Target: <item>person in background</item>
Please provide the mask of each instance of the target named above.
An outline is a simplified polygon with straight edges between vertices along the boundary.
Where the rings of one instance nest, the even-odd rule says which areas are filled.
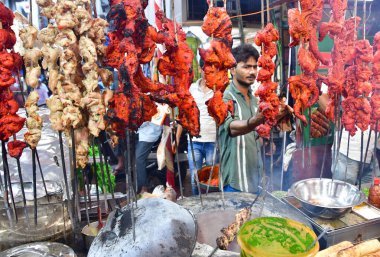
[[[195,179],[195,172],[201,169],[204,161],[208,166],[213,165],[213,159],[215,146],[216,134],[216,125],[214,119],[209,114],[205,102],[213,97],[214,92],[206,86],[205,81],[203,78],[204,73],[202,69],[204,65],[204,61],[200,59],[199,66],[201,76],[200,79],[195,82],[190,86],[189,90],[195,101],[200,112],[200,138],[192,138],[194,151],[195,167],[190,144],[188,140],[188,158],[192,190],[192,194],[195,195],[199,194],[197,185]],[[178,125],[177,133],[176,135],[177,145],[179,145],[182,132],[183,129],[181,125]],[[174,154],[176,151],[174,141],[172,147]],[[218,156],[216,155],[215,163],[218,163]]]
[[[162,126],[155,124],[151,122],[144,122],[140,127],[138,131],[138,140],[135,151],[136,157],[136,163],[137,185],[137,192],[139,193],[148,192],[148,176],[146,168],[147,164],[147,159],[155,142],[161,137],[162,131]]]
[[[39,106],[47,105],[46,104],[46,99],[50,98],[49,97],[48,93],[49,91],[46,85],[39,78],[39,84],[35,90],[36,90],[39,96],[38,105]]]
[[[232,49],[232,53],[236,61],[237,65],[231,69],[232,81],[230,85],[225,91],[223,96],[225,101],[231,100],[235,101],[235,117],[229,115],[219,129],[220,147],[221,169],[224,188],[225,192],[247,192],[254,193],[258,191],[259,183],[263,174],[263,162],[261,152],[261,142],[258,134],[254,131],[256,127],[264,122],[264,117],[258,110],[258,101],[253,95],[251,87],[255,80],[257,75],[257,61],[259,57],[258,51],[251,45],[244,44]],[[283,118],[289,111],[288,106],[282,105],[277,120]]]

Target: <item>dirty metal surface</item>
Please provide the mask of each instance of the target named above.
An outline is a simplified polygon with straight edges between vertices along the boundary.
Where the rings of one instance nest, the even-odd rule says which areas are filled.
[[[137,201],[137,206],[134,207],[135,241],[133,240],[132,217],[132,212],[130,206],[126,206],[111,213],[105,226],[94,240],[89,250],[88,257],[107,257],[111,256],[116,257],[126,256],[133,257],[149,256],[162,257],[170,256],[186,257],[190,256],[195,246],[196,241],[197,227],[194,217],[188,210],[170,201],[159,198],[147,198]]]
[[[224,193],[225,197],[225,205],[223,208],[223,203],[220,192],[210,193],[207,196],[203,194],[203,207],[202,207],[198,196],[194,196],[182,199],[177,202],[179,204],[193,212],[197,220],[198,226],[197,242],[202,245],[210,245],[212,248],[216,246],[216,238],[222,235],[220,230],[235,221],[235,215],[241,208],[249,207],[256,196],[255,194],[245,193]],[[259,197],[257,202],[252,207],[252,213],[250,219],[267,216],[289,218],[305,224],[311,228],[312,226],[309,220],[283,202],[266,192],[266,196],[263,195]],[[231,254],[240,252],[240,248],[237,243],[235,237],[234,241],[229,244],[228,250]]]

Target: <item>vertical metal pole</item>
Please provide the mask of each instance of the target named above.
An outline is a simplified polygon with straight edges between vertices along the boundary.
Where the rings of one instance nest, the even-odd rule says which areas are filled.
[[[236,0],[236,4],[238,17],[239,30],[241,42],[241,44],[244,44],[245,42],[245,37],[244,33],[243,22],[241,14],[241,4],[240,0]]]

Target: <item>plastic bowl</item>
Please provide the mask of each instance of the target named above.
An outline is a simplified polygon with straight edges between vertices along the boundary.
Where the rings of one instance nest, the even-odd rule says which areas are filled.
[[[313,230],[307,226],[294,220],[275,217],[261,217],[249,221],[244,224],[238,232],[237,241],[241,248],[241,256],[246,257],[305,257],[314,256],[319,250],[319,245],[318,241],[310,250],[305,251],[317,237]]]
[[[212,167],[213,166],[205,166],[198,170],[198,177],[201,190],[207,190],[207,188],[209,177]],[[218,187],[219,179],[219,164],[216,164],[213,170],[211,181],[209,188],[209,192],[214,192],[219,191],[219,185]]]

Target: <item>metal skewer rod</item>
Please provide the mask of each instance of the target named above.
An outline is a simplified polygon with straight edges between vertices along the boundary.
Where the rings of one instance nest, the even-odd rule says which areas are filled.
[[[64,149],[62,135],[62,131],[58,131],[59,137],[60,152],[61,156],[62,168],[65,186],[67,201],[68,212],[71,220],[73,220],[73,216],[74,216],[72,212],[70,197],[70,193],[68,180],[66,166],[64,154]]]
[[[222,197],[222,202],[224,210],[225,208],[225,204],[224,187],[223,173],[222,165],[220,165],[219,170],[219,174],[218,172],[219,176],[218,177],[220,185]],[[220,151],[219,140],[217,140],[216,143],[216,150],[219,151]],[[217,129],[217,136],[219,131],[219,130],[217,127],[218,131]]]
[[[36,177],[36,150],[34,149],[32,149],[32,161],[33,179],[33,188],[34,206],[34,223],[36,227],[37,225],[37,212],[38,214],[37,205],[37,194]]]
[[[106,171],[108,180],[108,184],[110,189],[112,200],[116,203],[115,199],[114,192],[112,185],[111,177],[110,174],[110,170],[109,170],[107,157],[103,150],[104,150],[102,147],[101,151],[101,155],[102,154],[104,155],[104,159]],[[117,202],[119,208],[121,208],[120,204]]]
[[[80,217],[79,195],[78,188],[78,175],[76,169],[76,155],[75,136],[74,129],[75,128],[71,127],[71,136],[72,150],[73,164],[72,162],[73,172],[73,177],[72,181],[73,187],[73,199],[74,205],[75,221],[77,221],[78,217]]]
[[[13,209],[15,216],[16,220],[16,224],[18,222],[18,218],[16,206],[15,204],[13,191],[11,181],[10,175],[8,162],[7,157],[7,153],[5,145],[5,141],[2,141],[2,151],[4,166],[4,178],[5,182],[9,184],[9,191],[11,198]],[[7,199],[8,201],[8,198]]]
[[[361,165],[360,169],[359,178],[359,191],[361,188],[361,183],[364,170],[364,164],[367,158],[369,147],[370,142],[371,138],[372,130],[369,131],[368,139],[367,143],[364,157],[363,162]],[[374,153],[376,153],[375,151]],[[376,158],[375,156],[374,158]]]
[[[360,163],[359,167],[365,166],[364,165],[363,157],[364,145],[364,133],[362,130],[361,134],[361,138],[360,155]],[[359,190],[361,190],[361,174],[360,170],[362,169],[362,168],[358,171],[360,172],[358,175],[359,179]],[[348,156],[347,157],[348,159]]]
[[[6,164],[4,160],[4,154],[2,154],[3,162],[4,180],[4,185],[0,175],[0,187],[1,191],[3,191],[4,206],[6,211],[7,218],[9,222],[10,227],[14,227],[12,216],[10,210],[9,202],[8,197],[7,181],[6,176]]]
[[[324,150],[322,164],[320,174],[320,180],[322,177],[325,165],[327,152],[328,141],[329,133],[330,135],[331,126],[329,126],[327,132],[326,141],[324,146]]]
[[[337,146],[335,150],[336,150],[335,156],[333,164],[333,171],[335,172],[336,167],[337,165],[338,159],[340,148],[341,142],[343,131],[343,126],[341,126],[340,130],[338,132],[338,137],[339,137],[338,139]],[[348,158],[348,155],[347,156]]]
[[[22,194],[23,204],[25,216],[27,220],[27,224],[29,227],[29,215],[28,215],[26,199],[23,179],[22,177],[21,166],[19,158],[15,158],[16,160],[18,172],[20,183],[21,190]]]
[[[271,151],[270,160],[270,177],[271,189],[272,191],[274,187],[273,186],[274,177],[273,170],[273,165],[274,167],[273,160],[273,154],[274,156],[273,149],[273,143],[274,145],[273,138],[273,132],[271,128],[270,137],[270,153]]]
[[[198,189],[200,199],[201,203],[202,208],[203,206],[203,201],[201,192],[200,187],[198,175],[198,170],[196,164],[194,151],[192,137],[190,134],[189,137],[191,150],[192,158],[194,169],[194,174],[196,182]]]
[[[299,120],[300,131],[301,133],[302,143],[301,148],[302,146],[301,150],[302,148],[302,167],[304,170],[305,166],[305,147],[304,142],[305,144],[304,139],[304,130],[302,126],[302,122],[303,121]]]
[[[377,145],[378,133],[378,124],[379,120],[376,120],[375,131],[375,139],[374,148],[373,152],[376,153],[377,149]],[[372,182],[374,178],[378,168],[378,163],[374,158],[375,162],[375,164],[372,170]],[[376,154],[375,155],[376,157]]]
[[[309,107],[308,110],[309,118],[309,122],[308,127],[309,125],[308,132],[308,160],[309,158],[308,162],[308,166],[311,167],[311,120],[312,122],[311,115],[311,107]]]
[[[102,189],[104,196],[105,207],[107,214],[108,212],[107,193],[106,186],[105,176],[105,172],[103,160],[103,157],[101,153],[101,149],[100,144],[98,144],[99,150],[100,163],[101,169],[102,188]]]
[[[102,214],[100,205],[100,201],[98,183],[97,166],[95,152],[95,138],[94,136],[92,140],[93,158],[93,170],[95,179],[96,195],[97,206],[98,220],[98,226],[99,228],[103,226],[102,222],[102,218],[101,214]]]
[[[128,195],[131,211],[131,217],[132,229],[133,239],[135,242],[136,236],[135,224],[134,215],[134,203],[135,202],[131,201],[131,194],[134,193],[130,191],[133,190],[134,192],[134,188],[132,184],[132,159],[132,148],[130,130],[129,132],[128,127],[126,132],[127,146],[127,150],[128,154],[127,158],[128,172],[126,175],[127,179],[127,187]],[[130,181],[131,183],[129,186],[128,181]],[[134,199],[136,198],[135,196]]]
[[[283,188],[284,172],[284,158],[286,150],[287,135],[287,131],[283,133],[282,152],[282,159],[281,172],[281,176],[280,189],[282,192]],[[288,63],[288,77],[290,77],[291,73],[292,52],[292,48],[289,48]],[[288,106],[289,100],[289,86],[287,83],[286,90],[286,102],[285,102]]]
[[[213,162],[211,170],[209,176],[206,191],[206,195],[208,194],[209,190],[209,188],[213,174],[216,163],[217,151],[217,144],[219,136],[219,126],[216,126],[216,136],[214,149],[213,156]]]
[[[350,157],[349,156],[349,154],[350,140],[351,136],[349,134],[347,147],[346,158]],[[346,162],[345,173],[344,181],[345,179],[346,181],[347,175],[347,167],[348,169],[347,164]],[[335,169],[333,171],[335,174]]]
[[[175,148],[176,150],[175,157],[177,165],[177,170],[179,178],[180,191],[181,199],[183,199],[183,191],[182,176],[180,168],[179,157],[179,153],[178,144],[176,138],[177,140],[177,134],[176,130],[177,130],[176,122],[174,118],[174,113],[172,108],[172,115],[173,125],[172,134],[172,138],[174,138]]]
[[[47,190],[46,184],[42,170],[40,161],[39,156],[37,151],[37,147],[36,150],[36,157],[40,173],[43,184],[44,189],[49,203],[50,203],[50,197]]]

